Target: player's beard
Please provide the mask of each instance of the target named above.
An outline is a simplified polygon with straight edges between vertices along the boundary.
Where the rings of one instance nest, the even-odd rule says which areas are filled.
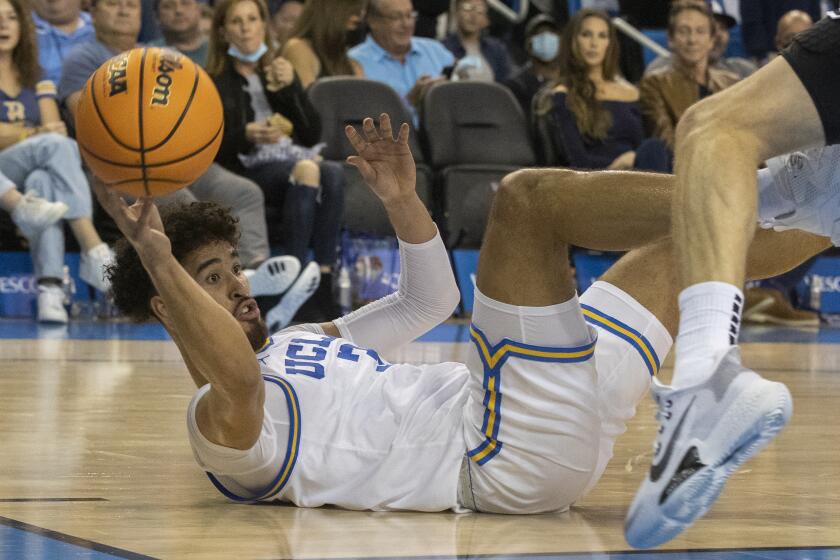
[[[268,328],[262,317],[260,317],[247,321],[241,322],[245,333],[253,350],[256,351],[263,347],[268,337]]]

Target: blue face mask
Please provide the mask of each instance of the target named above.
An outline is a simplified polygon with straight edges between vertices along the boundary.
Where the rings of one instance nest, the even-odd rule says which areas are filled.
[[[248,54],[241,51],[232,44],[227,51],[228,55],[243,62],[252,63],[256,62],[267,52],[268,48],[264,42],[263,42],[255,52]]]
[[[559,52],[560,38],[558,34],[549,31],[545,31],[531,37],[530,41],[531,51],[533,56],[546,63],[554,60]]]

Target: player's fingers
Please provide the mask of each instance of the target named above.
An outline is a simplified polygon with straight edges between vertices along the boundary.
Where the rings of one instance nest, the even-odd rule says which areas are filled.
[[[398,143],[407,145],[409,137],[410,129],[409,125],[406,123],[402,123],[399,130],[398,139],[397,138]]]
[[[369,184],[375,183],[376,173],[370,165],[365,159],[358,156],[348,156],[347,162],[357,168],[365,181]]]
[[[372,118],[368,117],[363,120],[363,129],[365,136],[370,143],[374,142],[380,139],[379,133],[377,131],[374,122]]]
[[[154,205],[153,199],[150,197],[144,197],[137,202],[142,204],[140,217],[138,221],[138,229],[144,229],[149,228],[152,212]]]
[[[345,132],[346,136],[353,147],[357,153],[361,154],[363,152],[367,145],[365,141],[353,126],[347,125],[345,128]]]
[[[380,124],[380,134],[383,139],[393,140],[393,136],[392,127],[389,115],[386,113],[382,113],[379,120]]]

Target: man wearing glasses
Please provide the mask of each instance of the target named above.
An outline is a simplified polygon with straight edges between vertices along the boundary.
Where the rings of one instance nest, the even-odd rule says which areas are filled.
[[[417,12],[413,10],[411,0],[372,0],[369,5],[367,19],[370,33],[365,41],[349,51],[349,56],[359,62],[366,78],[382,82],[390,86],[402,97],[417,125],[417,109],[420,105],[423,95],[429,86],[444,79],[443,72],[445,68],[454,65],[454,56],[439,41],[414,36]]]

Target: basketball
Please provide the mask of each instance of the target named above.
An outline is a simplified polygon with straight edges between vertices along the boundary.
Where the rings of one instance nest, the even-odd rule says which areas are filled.
[[[133,196],[163,196],[188,185],[200,176],[213,161],[221,143],[223,132],[223,113],[221,101],[214,84],[206,72],[187,57],[173,50],[154,48],[136,48],[113,57],[97,69],[83,88],[76,115],[76,137],[82,156],[93,173],[107,185],[125,194]]]

